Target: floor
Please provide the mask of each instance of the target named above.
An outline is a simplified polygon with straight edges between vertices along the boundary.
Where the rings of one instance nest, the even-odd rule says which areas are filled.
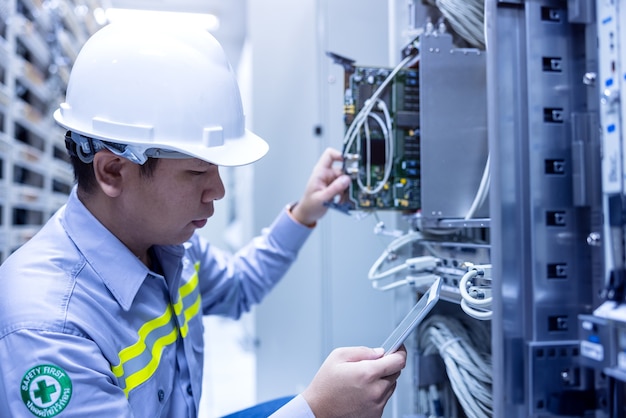
[[[215,317],[204,317],[205,333],[205,358],[203,392],[200,404],[199,418],[217,418],[256,404],[254,337],[254,322],[253,313],[249,313],[237,321],[225,318]]]

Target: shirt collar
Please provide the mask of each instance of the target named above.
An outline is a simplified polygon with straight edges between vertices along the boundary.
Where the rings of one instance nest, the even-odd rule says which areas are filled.
[[[88,263],[102,280],[117,301],[124,310],[129,310],[138,291],[146,278],[153,273],[114,235],[94,217],[78,198],[75,186],[68,199],[65,210],[61,220],[69,236],[76,245]],[[168,251],[155,251],[159,256],[159,260],[165,272],[173,263],[178,264],[184,251],[182,246],[164,246]]]

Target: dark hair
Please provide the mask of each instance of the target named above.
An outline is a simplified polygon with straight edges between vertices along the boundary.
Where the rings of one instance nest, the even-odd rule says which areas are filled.
[[[82,191],[88,194],[93,193],[97,185],[93,167],[93,163],[85,163],[77,156],[74,155],[69,157],[73,167],[75,180]],[[158,163],[158,158],[148,158],[144,164],[140,166],[140,174],[148,178],[152,176]]]

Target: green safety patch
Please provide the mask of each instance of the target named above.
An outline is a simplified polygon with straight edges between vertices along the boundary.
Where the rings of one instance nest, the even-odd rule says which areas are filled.
[[[53,417],[57,415],[66,408],[70,400],[72,393],[72,384],[68,375],[62,368],[52,365],[47,364],[33,367],[26,372],[22,379],[20,387],[22,399],[29,411],[34,415],[38,417]]]

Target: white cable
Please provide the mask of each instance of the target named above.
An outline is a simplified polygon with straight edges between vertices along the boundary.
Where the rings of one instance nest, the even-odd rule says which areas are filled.
[[[459,283],[459,290],[462,298],[460,305],[463,311],[470,316],[476,319],[483,320],[489,320],[492,316],[491,306],[492,302],[492,297],[490,296],[483,299],[479,299],[470,295],[467,289],[469,282],[479,274],[479,271],[475,269],[471,269],[463,275]]]
[[[369,194],[376,194],[382,189],[387,182],[391,174],[392,165],[386,162],[383,178],[376,187],[372,189],[371,182],[371,149],[370,145],[371,143],[370,132],[368,124],[365,124],[365,131],[367,147],[366,175],[367,183],[363,185],[361,177],[357,177],[357,182],[362,191]],[[393,151],[393,147],[390,134],[391,129],[388,110],[385,114],[388,122],[384,122],[377,114],[373,113],[368,114],[367,116],[375,120],[382,130],[385,142],[386,152],[387,155],[392,155]],[[386,106],[383,101],[379,102],[386,111]],[[360,143],[360,132],[357,135],[358,142]],[[393,161],[393,158],[388,158],[387,161]]]
[[[436,417],[442,416],[438,413],[441,409],[441,405],[439,393],[435,385],[431,384],[428,389],[428,393],[430,400],[431,416]]]
[[[423,235],[412,231],[395,239],[390,243],[371,267],[368,274],[368,278],[371,280],[377,280],[395,273],[396,271],[390,272],[385,271],[383,272],[378,272],[379,269],[385,261],[388,261],[389,257],[393,257],[397,251],[406,245],[423,239]],[[406,267],[402,267],[404,268],[397,270],[400,271]]]
[[[344,144],[348,144],[349,141],[353,141],[355,131],[359,131],[361,127],[366,120],[368,115],[379,97],[387,86],[393,79],[396,75],[413,57],[409,54],[395,67],[376,90],[358,113],[344,136]]]
[[[368,279],[374,281],[389,277],[407,269],[408,265],[403,262],[382,272],[378,273],[373,265],[368,274]]]
[[[432,283],[438,276],[431,273],[437,265],[441,262],[440,258],[432,256],[420,256],[407,258],[386,270],[380,271],[381,266],[385,263],[396,257],[399,250],[405,246],[423,240],[423,235],[417,232],[412,231],[393,240],[381,254],[368,271],[368,278],[372,283],[373,288],[380,291],[387,291],[402,286],[428,283]],[[406,275],[399,279],[387,284],[381,284],[380,281],[395,276],[404,271],[408,271]]]
[[[385,117],[387,135],[385,145],[386,143],[386,151],[385,172],[383,180],[382,179],[381,183],[383,187],[387,182],[392,173],[395,149],[395,143],[392,128],[392,119],[390,113],[386,104],[384,101],[380,100],[378,104],[379,109],[380,109]]]
[[[373,281],[372,286],[375,290],[384,291],[395,289],[395,288],[407,285],[414,285],[421,286],[419,285],[429,286],[436,280],[441,277],[433,274],[426,274],[417,276],[409,275],[405,276],[405,278],[397,280],[385,285],[380,285],[378,281]]]
[[[466,220],[474,217],[475,213],[480,207],[484,202],[488,194],[490,182],[490,154],[488,154],[487,160],[482,175],[480,184],[471,206],[467,213],[465,217]]]
[[[440,354],[444,361],[452,387],[460,402],[469,417],[478,416],[471,412],[482,409],[476,402],[475,395],[481,391],[480,385],[472,385],[471,391],[468,385],[474,378],[471,373],[468,373],[465,369],[468,365],[458,364],[457,361],[463,359],[465,352],[461,346],[461,338],[457,337],[442,323],[436,323],[424,333],[429,338],[429,342],[437,347]],[[450,341],[457,344],[459,347],[453,347],[452,344],[445,344]],[[484,397],[479,393],[478,398],[484,401]],[[474,368],[474,372],[479,369]]]
[[[420,326],[419,339],[419,346],[424,355],[431,354],[435,349],[443,359],[451,386],[466,416],[470,418],[484,418],[492,416],[491,365],[489,353],[490,348],[489,344],[490,336],[486,327],[474,325],[471,328],[459,319],[434,315],[425,320]]]
[[[482,310],[476,309],[470,306],[470,305],[466,300],[462,299],[460,303],[461,308],[467,315],[479,320],[490,320],[492,317],[492,311],[488,310]]]
[[[418,411],[416,411],[420,414],[425,415],[429,413],[429,407],[428,394],[425,389],[420,389],[418,393]]]
[[[459,283],[459,287],[461,295],[463,299],[468,301],[474,306],[479,307],[483,307],[490,306],[492,302],[492,298],[490,297],[483,299],[479,299],[475,298],[468,293],[467,287],[469,280],[475,278],[479,274],[479,270],[473,269],[463,275]]]
[[[471,45],[478,48],[484,49],[485,45],[484,22],[484,4],[482,0],[427,0],[427,3],[438,8],[452,28],[458,35]]]
[[[394,78],[400,70],[406,66],[414,57],[409,54],[394,68],[375,91],[369,99],[365,101],[363,108],[359,111],[345,133],[344,138],[344,153],[350,150],[355,140],[358,140],[357,148],[360,146],[360,137],[361,128],[365,125],[365,131],[368,150],[366,165],[367,185],[363,184],[361,178],[357,176],[357,181],[359,186],[362,191],[368,194],[375,194],[381,191],[391,175],[393,164],[394,140],[392,133],[392,120],[385,102],[379,99],[379,97],[388,85]],[[371,169],[371,156],[369,155],[370,147],[369,127],[367,123],[368,118],[374,119],[381,128],[385,142],[385,149],[386,156],[383,178],[374,188],[370,183]],[[378,106],[384,116],[384,121],[376,114],[371,112],[374,106]]]

